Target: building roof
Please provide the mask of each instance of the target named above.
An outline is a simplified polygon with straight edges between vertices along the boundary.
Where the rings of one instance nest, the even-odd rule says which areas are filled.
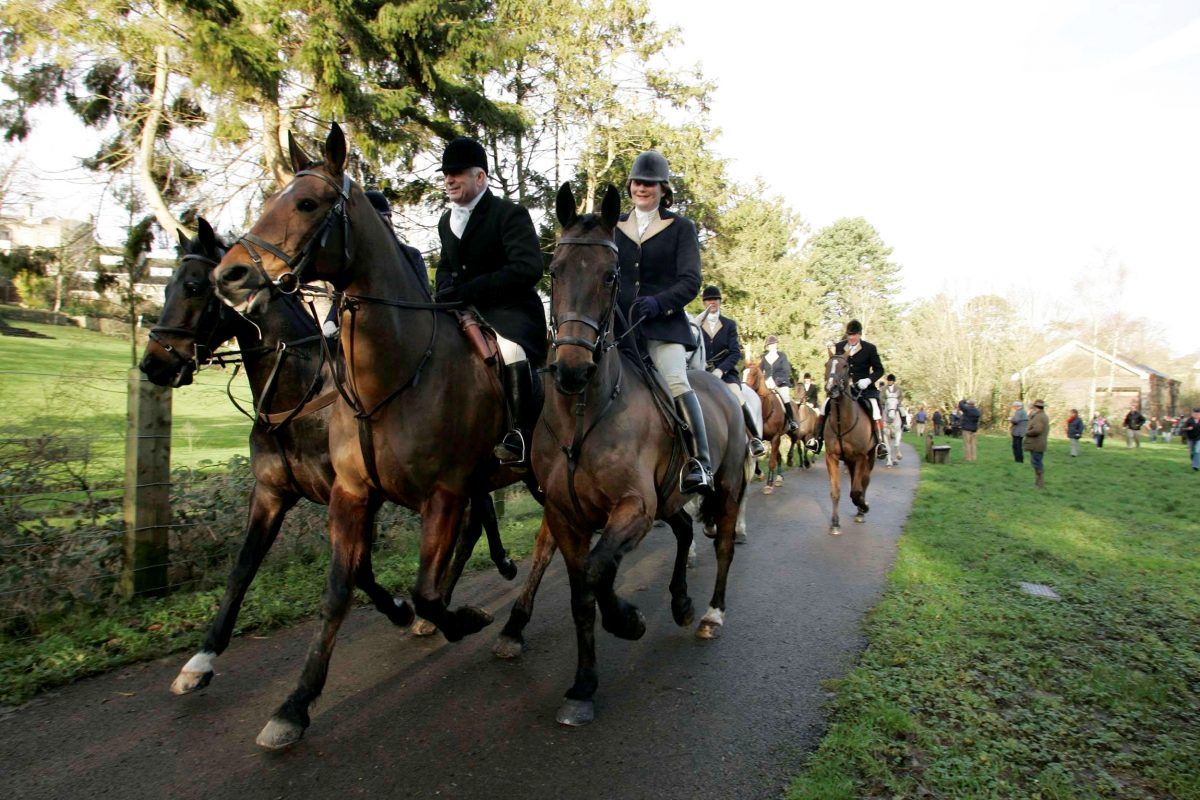
[[[1167,380],[1174,380],[1169,376],[1158,370],[1146,365],[1134,362],[1119,355],[1114,356],[1109,352],[1091,346],[1076,339],[1071,339],[1052,351],[1036,360],[1029,368],[1037,367],[1054,361],[1067,354],[1073,349],[1078,349],[1090,355],[1094,355],[1106,362],[1111,362],[1139,376],[1139,378],[1146,379],[1151,375]]]

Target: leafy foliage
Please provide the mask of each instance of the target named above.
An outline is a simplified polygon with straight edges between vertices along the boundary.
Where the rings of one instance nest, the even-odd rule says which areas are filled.
[[[852,317],[862,321],[866,337],[871,337],[873,331],[887,330],[900,311],[894,297],[899,288],[900,266],[891,260],[892,249],[870,223],[860,217],[841,219],[817,232],[805,245],[804,252],[806,269],[821,291],[824,316],[822,324],[830,338],[840,338],[845,325]]]

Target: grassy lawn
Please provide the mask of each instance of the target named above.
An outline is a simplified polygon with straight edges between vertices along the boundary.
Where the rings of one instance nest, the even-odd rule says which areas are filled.
[[[221,577],[219,588],[182,592],[160,599],[146,599],[80,608],[57,619],[47,621],[37,636],[14,638],[0,636],[0,706],[23,702],[38,692],[129,663],[195,649],[202,643],[206,627],[218,607],[228,566],[214,565],[210,572]],[[237,633],[271,630],[316,616],[328,569],[328,550],[323,531],[297,531],[291,515],[251,588],[239,615]],[[397,594],[406,594],[415,579],[418,560],[418,538],[414,525],[407,524],[382,532],[372,559],[377,582]],[[500,533],[512,558],[522,558],[530,554],[541,518],[541,509],[526,493],[507,502]],[[492,570],[485,537],[481,538],[466,571]],[[287,550],[287,539],[307,535],[318,544],[303,556]],[[308,511],[324,514],[322,509],[313,505]],[[355,597],[365,603],[367,597],[359,591]],[[524,580],[523,569],[515,580]]]
[[[851,673],[834,684],[830,730],[789,791],[789,798],[1200,798],[1200,475],[1191,471],[1184,446],[1156,444],[1129,451],[1114,436],[1102,451],[1084,440],[1079,458],[1071,459],[1066,441],[1051,441],[1044,492],[1034,491],[1031,465],[1013,463],[1007,438],[980,437],[978,464],[964,464],[956,439],[950,466],[923,465],[917,495],[884,596],[865,622],[870,644]],[[1030,596],[1019,590],[1020,581],[1048,584],[1062,599],[1057,601]]]
[[[130,347],[128,341],[77,328],[15,321],[14,325],[53,337],[47,340],[0,336],[0,438],[24,437],[50,433],[91,442],[92,478],[99,482],[119,481],[123,473],[127,375],[130,368]],[[201,371],[195,384],[173,393],[172,465],[194,466],[206,460],[224,464],[234,454],[248,452],[249,421],[233,408],[224,392],[230,373],[216,368]],[[240,401],[249,399],[249,387],[240,374],[233,388]],[[139,342],[139,355],[145,344]]]

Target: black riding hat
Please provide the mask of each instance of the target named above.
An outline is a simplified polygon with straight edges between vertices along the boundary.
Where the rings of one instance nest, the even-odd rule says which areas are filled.
[[[857,320],[852,319],[847,325],[846,330],[846,335],[861,334],[863,329],[862,324]]]
[[[702,301],[714,300],[722,300],[721,292],[717,286],[713,285],[709,285],[704,288],[702,296]]]
[[[658,183],[662,188],[662,196],[659,207],[666,208],[673,204],[673,190],[670,184],[670,175],[668,161],[662,154],[654,150],[648,150],[638,155],[632,164],[629,177],[626,182],[627,195],[631,195],[631,185],[634,180],[644,183]]]
[[[441,169],[442,173],[451,172],[459,172],[476,166],[486,172],[488,171],[486,151],[480,143],[467,137],[458,137],[447,144],[443,154]]]
[[[367,190],[365,194],[368,200],[374,209],[381,214],[390,216],[391,212],[390,204],[387,198],[381,191],[375,190]]]

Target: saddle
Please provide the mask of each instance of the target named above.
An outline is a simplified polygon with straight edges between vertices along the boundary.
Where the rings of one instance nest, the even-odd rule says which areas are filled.
[[[459,323],[460,328],[470,344],[474,352],[489,366],[495,366],[499,360],[499,353],[495,332],[473,308],[466,310],[457,310],[453,312]]]

